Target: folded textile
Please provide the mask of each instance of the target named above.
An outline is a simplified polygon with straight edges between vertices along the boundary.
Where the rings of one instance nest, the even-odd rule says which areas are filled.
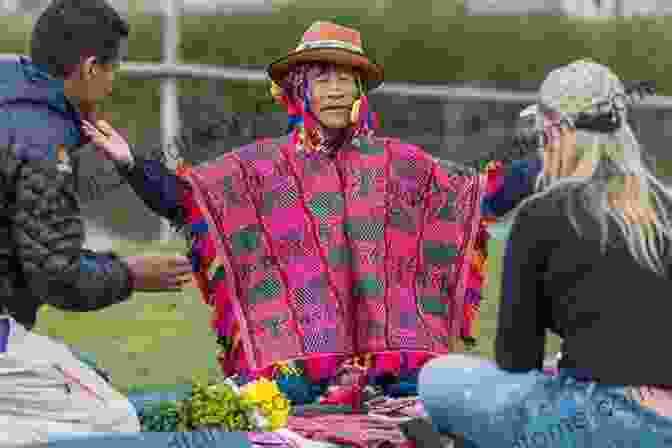
[[[296,444],[293,440],[276,432],[249,432],[247,435],[252,448],[299,448],[300,445]]]
[[[352,406],[342,405],[314,404],[312,405],[307,405],[293,406],[291,410],[291,415],[304,417],[309,416],[329,414],[354,414],[362,412],[352,410]]]
[[[287,429],[306,438],[360,448],[410,448],[415,446],[406,439],[396,422],[391,422],[367,415],[323,415],[311,417],[305,417],[289,416]]]
[[[276,433],[281,435],[291,441],[294,442],[296,447],[301,448],[341,448],[342,445],[321,441],[307,439],[298,434],[291,431],[285,428],[276,431]]]
[[[418,397],[396,398],[391,398],[386,397],[374,400],[367,403],[367,408],[369,415],[385,419],[391,422],[395,421],[399,422],[417,418],[428,419],[428,416],[421,402]]]

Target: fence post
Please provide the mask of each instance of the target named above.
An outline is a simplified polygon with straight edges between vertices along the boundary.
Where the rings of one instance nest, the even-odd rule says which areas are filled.
[[[3,0],[2,4],[3,12],[4,13],[8,15],[17,13],[19,8],[18,1],[19,0]]]
[[[161,82],[161,142],[163,150],[170,168],[175,169],[175,160],[170,154],[175,152],[170,150],[180,132],[180,119],[178,105],[177,78],[173,77],[164,77]],[[178,63],[179,35],[179,21],[181,5],[181,0],[162,0],[162,31],[163,63],[173,65]],[[168,241],[174,239],[175,235],[168,221],[161,219],[160,241]]]

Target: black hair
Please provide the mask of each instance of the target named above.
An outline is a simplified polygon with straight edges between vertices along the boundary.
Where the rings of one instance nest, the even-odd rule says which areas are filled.
[[[70,75],[83,58],[94,56],[101,65],[118,61],[122,39],[128,38],[130,29],[129,25],[106,0],[53,0],[39,17],[34,26],[31,38],[31,60],[54,77],[64,78]]]

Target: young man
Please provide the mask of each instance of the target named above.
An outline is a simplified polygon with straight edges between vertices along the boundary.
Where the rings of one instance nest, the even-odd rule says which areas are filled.
[[[192,257],[206,301],[215,307],[214,324],[224,348],[219,358],[226,375],[238,374],[244,380],[272,372],[276,364],[293,359],[306,373],[305,379],[323,394],[325,382],[335,378],[341,366],[350,371],[364,358],[363,370],[374,383],[413,384],[420,366],[435,355],[460,350],[460,342],[471,337],[483,279],[483,259],[486,240],[480,207],[505,214],[532,190],[534,174],[540,170],[540,161],[526,165],[531,171],[504,176],[500,168],[481,174],[431,157],[419,147],[377,136],[365,92],[381,84],[384,71],[364,54],[359,32],[331,23],[318,21],[306,32],[298,48],[269,67],[275,97],[286,106],[294,129],[289,136],[251,144],[177,177],[154,161],[134,157],[125,141],[107,124],[99,121],[97,129],[85,122],[84,130],[103,151],[123,168],[136,193],[156,212],[192,230]],[[357,393],[337,393],[326,401],[353,400]],[[312,401],[314,394],[295,395],[288,393],[294,402]]]
[[[93,311],[127,300],[134,291],[156,291],[179,290],[190,275],[190,264],[185,257],[118,257],[112,253],[96,253],[82,248],[85,235],[68,151],[88,141],[80,132],[81,114],[110,93],[116,70],[126,50],[129,27],[104,0],[58,0],[50,4],[34,25],[30,59],[22,57],[0,63],[0,204],[4,212],[0,222],[0,444],[16,445],[47,441],[51,433],[139,431],[136,413],[128,401],[76,358],[66,346],[31,332],[39,307],[44,304],[70,311]]]

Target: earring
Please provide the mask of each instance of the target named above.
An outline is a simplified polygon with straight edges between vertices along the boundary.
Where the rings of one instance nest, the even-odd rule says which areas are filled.
[[[353,125],[359,122],[360,117],[360,113],[362,102],[361,98],[356,100],[353,104],[350,120]]]
[[[359,97],[353,104],[350,120],[352,125],[359,123],[362,104],[362,99],[364,95],[364,90],[362,84],[361,79],[358,75],[355,80],[356,87],[359,95]]]
[[[280,104],[284,104],[284,92],[282,88],[276,83],[273,81],[271,81],[271,85],[270,92],[272,97],[276,103]]]

